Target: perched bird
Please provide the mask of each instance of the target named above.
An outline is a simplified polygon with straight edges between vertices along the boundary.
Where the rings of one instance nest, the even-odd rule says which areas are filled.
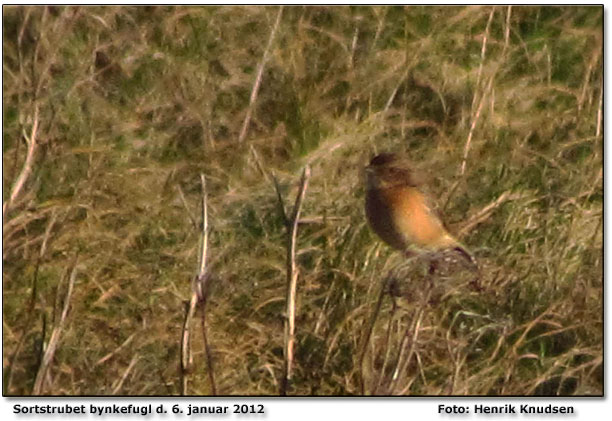
[[[374,232],[385,242],[392,247],[410,255],[413,248],[432,252],[438,252],[453,250],[459,253],[474,270],[478,268],[476,261],[470,252],[449,233],[439,217],[431,206],[428,198],[421,188],[423,181],[417,172],[411,168],[397,154],[384,153],[374,157],[366,168],[366,197],[365,208],[367,219]]]

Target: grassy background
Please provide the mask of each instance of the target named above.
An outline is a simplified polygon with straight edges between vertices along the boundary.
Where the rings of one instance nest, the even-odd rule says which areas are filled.
[[[3,364],[5,394],[30,394],[53,327],[57,325],[69,274],[76,262],[76,278],[61,336],[41,392],[55,394],[180,394],[180,340],[184,311],[197,261],[198,230],[188,215],[199,215],[200,171],[207,176],[210,213],[210,269],[215,278],[208,307],[209,337],[219,394],[277,394],[283,365],[283,320],[285,289],[285,233],[269,172],[276,173],[287,202],[292,204],[303,165],[313,168],[299,230],[296,370],[291,394],[359,394],[362,379],[366,394],[601,394],[603,389],[602,212],[602,7],[285,7],[268,54],[245,140],[238,141],[257,75],[279,11],[277,7],[3,7],[3,203],[7,199],[26,159],[26,140],[38,115],[37,145],[29,178],[3,217]],[[359,366],[360,349],[385,275],[403,260],[371,233],[364,220],[362,168],[375,152],[400,151],[432,173],[431,191],[444,208],[448,224],[476,221],[461,237],[483,265],[482,292],[469,288],[465,273],[440,274],[433,301],[419,305],[426,264],[416,259],[397,281],[403,297],[384,298],[363,363]],[[211,394],[198,324],[194,331],[194,370],[189,376],[189,394]]]

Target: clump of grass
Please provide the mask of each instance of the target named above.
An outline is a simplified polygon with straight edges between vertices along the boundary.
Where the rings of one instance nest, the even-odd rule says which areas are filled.
[[[297,238],[296,259],[298,271],[294,375],[288,394],[329,394],[600,395],[603,389],[602,262],[602,8],[598,7],[284,7],[277,28],[278,7],[4,7],[3,12],[3,298],[5,394],[31,394],[51,333],[62,277],[79,256],[69,307],[54,354],[35,392],[59,394],[180,394],[181,328],[198,254],[197,210],[200,197],[200,173],[206,174],[210,230],[208,266],[217,278],[208,297],[207,326],[218,394],[278,394],[283,371],[283,314],[285,295],[285,229],[269,174],[274,172],[285,197],[295,197],[300,171],[307,164],[312,171]],[[400,296],[385,295],[366,347],[363,338],[384,279],[403,259],[380,243],[364,223],[362,167],[374,153],[386,150],[405,152],[435,175],[430,186],[452,225],[473,221],[461,235],[482,263],[482,292],[469,288],[469,273],[440,274],[429,301],[420,299],[426,263],[416,259],[396,282]],[[200,337],[193,338],[195,371],[191,373],[188,394],[212,394]],[[246,118],[249,129],[239,142]]]

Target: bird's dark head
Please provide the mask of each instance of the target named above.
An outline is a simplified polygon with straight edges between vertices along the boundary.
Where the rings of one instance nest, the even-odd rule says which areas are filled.
[[[398,155],[391,153],[381,153],[372,158],[370,162],[369,167],[381,167],[388,166],[394,162],[398,161]]]
[[[366,171],[368,186],[371,187],[385,188],[403,185],[415,185],[419,183],[418,178],[412,169],[410,163],[397,154],[391,153],[381,153],[372,158],[368,166],[366,166]]]

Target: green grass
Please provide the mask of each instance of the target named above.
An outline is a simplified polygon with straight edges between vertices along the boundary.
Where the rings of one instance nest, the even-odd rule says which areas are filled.
[[[283,323],[285,292],[285,234],[270,173],[275,172],[288,205],[293,203],[302,167],[309,163],[312,173],[301,216],[315,221],[299,226],[295,373],[291,395],[360,395],[362,378],[366,394],[457,395],[601,395],[603,391],[603,266],[602,7],[285,7],[267,59],[245,141],[238,142],[261,60],[277,16],[278,7],[244,7],[3,7],[3,202],[7,201],[27,156],[23,133],[29,135],[38,109],[37,149],[29,177],[3,218],[3,301],[5,394],[31,394],[42,355],[41,344],[48,344],[75,256],[78,271],[68,313],[42,393],[65,395],[93,394],[158,395],[180,394],[180,340],[185,308],[197,262],[199,232],[188,215],[199,216],[200,172],[207,176],[210,226],[209,267],[215,279],[208,306],[208,331],[219,394],[278,394],[283,367]],[[422,306],[426,264],[422,258],[408,264],[374,236],[365,223],[363,168],[373,154],[383,151],[403,152],[431,175],[430,191],[444,209],[447,222],[458,229],[503,194],[507,196],[461,236],[482,264],[482,291],[469,287],[470,274],[454,270],[438,275],[430,301]],[[189,394],[211,394],[198,320],[193,321],[194,371],[189,374]],[[395,283],[402,297],[385,296],[360,368],[361,349],[383,280],[403,262],[403,268]],[[393,380],[402,345],[406,351]],[[470,138],[464,172],[460,168]]]

